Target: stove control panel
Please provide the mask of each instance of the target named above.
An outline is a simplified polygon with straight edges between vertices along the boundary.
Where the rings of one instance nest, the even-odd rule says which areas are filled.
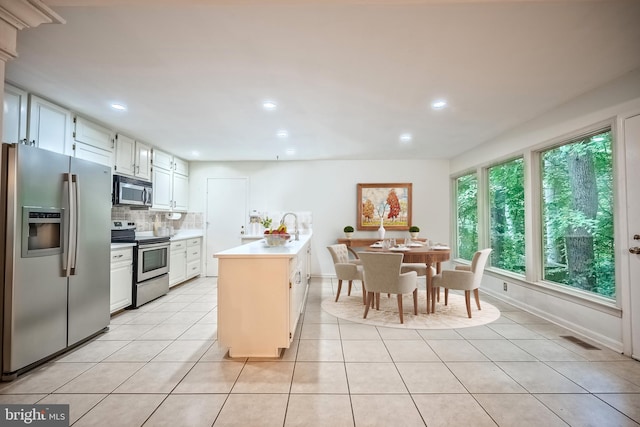
[[[122,230],[135,229],[136,227],[135,223],[131,221],[119,220],[115,220],[113,221],[112,222],[112,230]]]

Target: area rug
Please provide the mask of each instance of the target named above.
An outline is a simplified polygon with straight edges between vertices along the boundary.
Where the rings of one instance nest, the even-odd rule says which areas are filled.
[[[334,302],[334,298],[324,299],[321,305],[323,310],[336,317],[353,322],[387,327],[417,329],[452,329],[463,328],[488,324],[500,318],[500,311],[494,306],[480,299],[482,310],[478,311],[472,295],[472,319],[468,318],[463,295],[454,294],[450,292],[448,306],[444,306],[444,295],[441,294],[440,303],[436,302],[436,311],[432,314],[426,314],[426,291],[418,291],[418,315],[413,315],[413,301],[411,293],[403,296],[404,324],[400,324],[396,296],[381,295],[380,302],[380,310],[370,309],[366,319],[363,319],[364,307],[362,300],[362,296],[358,291],[350,296],[341,295],[338,302]]]

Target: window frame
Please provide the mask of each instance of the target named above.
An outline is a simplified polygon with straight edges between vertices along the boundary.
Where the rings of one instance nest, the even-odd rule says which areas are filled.
[[[618,206],[617,202],[616,165],[617,149],[616,151],[617,140],[615,136],[613,123],[603,126],[590,128],[590,130],[578,133],[570,137],[544,147],[539,147],[532,152],[533,156],[532,160],[535,162],[538,171],[535,197],[539,205],[537,221],[538,229],[535,236],[538,241],[538,247],[539,247],[536,278],[536,282],[543,283],[548,286],[559,287],[568,292],[605,301],[614,302],[617,306],[619,305],[620,279],[618,273],[619,269],[618,264],[618,256],[614,250],[614,276],[615,298],[611,298],[603,296],[594,292],[585,291],[575,287],[561,283],[549,280],[545,280],[544,267],[544,259],[545,255],[544,250],[542,222],[544,217],[542,200],[543,196],[543,171],[542,162],[544,153],[560,147],[576,143],[579,139],[593,136],[607,131],[611,133],[612,167],[612,178],[613,237],[615,246],[616,238],[618,227],[616,220]]]
[[[487,248],[491,247],[491,195],[489,177],[491,168],[497,167],[517,160],[522,159],[523,171],[523,189],[525,218],[524,222],[525,248],[523,255],[525,260],[525,271],[521,273],[504,269],[493,265],[491,262],[491,256],[488,263],[494,270],[508,273],[508,276],[524,278],[526,277],[526,267],[527,255],[526,248],[527,230],[526,213],[527,215],[526,194],[526,173],[527,165],[525,161],[524,155],[517,155],[515,156],[511,156],[498,162],[494,162],[484,167],[483,172],[485,176],[485,180],[486,184],[485,189],[485,202],[483,205],[484,213],[486,224],[486,244],[482,247]]]
[[[620,197],[619,168],[624,166],[618,135],[619,130],[616,118],[612,117],[543,141],[485,162],[451,175],[452,213],[452,221],[457,221],[456,179],[476,171],[478,182],[478,243],[480,247],[490,247],[489,199],[488,178],[488,168],[522,157],[524,162],[525,242],[525,274],[521,275],[487,265],[485,273],[493,277],[562,299],[584,305],[616,316],[621,317],[621,288],[622,284],[619,251],[615,252],[614,260],[616,297],[612,299],[558,283],[543,280],[542,207],[540,196],[542,192],[541,158],[542,152],[565,145],[582,137],[610,129],[612,142],[613,192],[613,235],[615,247],[620,247],[619,224]],[[469,265],[468,261],[457,257],[457,251],[452,258],[452,263]],[[457,242],[456,227],[451,227],[452,240]]]
[[[476,203],[476,217],[477,221],[476,228],[478,244],[480,246],[480,227],[479,223],[480,217],[479,218],[480,205],[479,196],[481,184],[480,183],[480,177],[476,169],[470,169],[451,177],[452,181],[451,188],[451,199],[453,202],[453,207],[451,210],[451,224],[457,224],[458,218],[458,180],[463,177],[470,175],[475,175],[477,184]],[[459,234],[457,225],[452,228],[452,237],[451,241],[456,243],[453,245],[452,258],[455,260],[464,263],[470,264],[472,260],[467,260],[460,257],[458,243]],[[480,248],[476,248],[477,251]]]

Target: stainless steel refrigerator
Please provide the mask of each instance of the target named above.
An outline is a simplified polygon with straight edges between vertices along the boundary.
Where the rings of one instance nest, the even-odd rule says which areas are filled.
[[[110,252],[111,170],[106,166],[21,144],[2,144],[1,183],[0,188],[2,240],[1,252],[3,285],[0,322],[2,365],[2,380],[11,380],[18,374],[106,329],[110,320],[109,308],[110,292]]]

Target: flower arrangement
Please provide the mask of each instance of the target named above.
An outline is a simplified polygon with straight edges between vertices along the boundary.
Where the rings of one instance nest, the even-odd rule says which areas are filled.
[[[272,219],[267,216],[265,216],[261,221],[261,225],[266,229],[270,229],[272,224]]]

